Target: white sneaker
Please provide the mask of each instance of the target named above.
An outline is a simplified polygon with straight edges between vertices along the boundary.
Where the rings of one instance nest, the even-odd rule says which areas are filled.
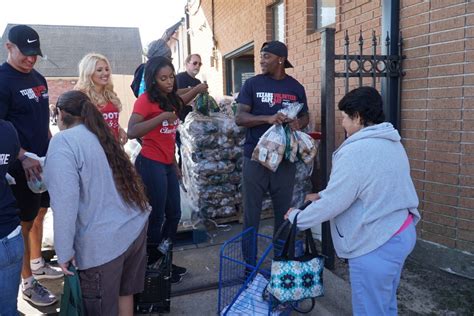
[[[32,273],[35,279],[39,280],[42,279],[57,279],[62,277],[63,276],[63,272],[52,267],[47,263],[45,263],[44,266],[36,270],[32,270]]]
[[[53,304],[57,302],[57,298],[47,289],[34,279],[32,287],[22,290],[23,299],[31,302],[37,306],[48,306]]]

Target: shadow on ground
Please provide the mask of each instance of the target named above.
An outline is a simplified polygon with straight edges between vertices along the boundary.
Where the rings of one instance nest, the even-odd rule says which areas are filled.
[[[419,255],[416,252],[407,259],[403,272],[397,296],[398,300],[399,315],[447,315],[451,316],[462,315],[474,315],[474,280],[444,271],[434,266],[419,261]],[[349,281],[348,266],[344,259],[336,259],[335,269],[333,272],[348,283]]]

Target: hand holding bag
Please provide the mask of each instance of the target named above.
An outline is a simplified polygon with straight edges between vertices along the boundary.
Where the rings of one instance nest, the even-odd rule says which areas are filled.
[[[297,227],[297,215],[286,239],[281,255],[274,258],[271,267],[271,276],[267,289],[280,303],[290,302],[294,303],[306,299],[312,299],[312,305],[309,310],[301,311],[292,303],[292,308],[301,313],[308,313],[313,309],[315,303],[314,298],[323,296],[324,292],[322,275],[324,266],[324,257],[318,254],[310,229],[305,230],[305,254],[299,257],[295,257],[295,243]],[[290,222],[286,221],[275,235],[274,240],[278,240],[279,235]]]
[[[60,311],[59,315],[70,316],[80,316],[84,315],[85,311],[83,307],[82,297],[79,278],[78,273],[75,267],[71,264],[68,269],[70,271],[74,273],[74,275],[65,275],[64,280],[64,290],[61,299]]]

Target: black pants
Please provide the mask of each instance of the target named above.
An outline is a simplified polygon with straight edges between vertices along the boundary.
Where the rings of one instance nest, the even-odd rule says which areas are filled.
[[[284,215],[291,206],[296,170],[295,164],[285,160],[282,161],[277,170],[273,172],[257,162],[245,157],[243,167],[243,190],[244,230],[253,226],[258,233],[264,193],[269,192],[271,197],[274,211],[274,233],[284,221]],[[255,265],[256,255],[256,246],[249,248],[246,242],[243,246],[244,259],[251,265]],[[251,248],[255,248],[255,253],[251,253]]]
[[[147,158],[139,154],[135,162],[135,165],[138,172],[141,176],[146,189],[148,198],[152,209],[149,219],[148,232],[148,240],[150,243],[159,244],[162,239],[170,238],[174,240],[181,216],[180,195],[178,179],[173,164],[164,164]]]

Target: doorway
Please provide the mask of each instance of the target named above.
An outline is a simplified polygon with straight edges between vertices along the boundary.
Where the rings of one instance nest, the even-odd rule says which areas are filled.
[[[225,93],[227,95],[233,96],[239,92],[245,81],[255,75],[254,54],[254,47],[253,42],[241,47],[224,56],[225,66],[225,80],[226,84]]]

